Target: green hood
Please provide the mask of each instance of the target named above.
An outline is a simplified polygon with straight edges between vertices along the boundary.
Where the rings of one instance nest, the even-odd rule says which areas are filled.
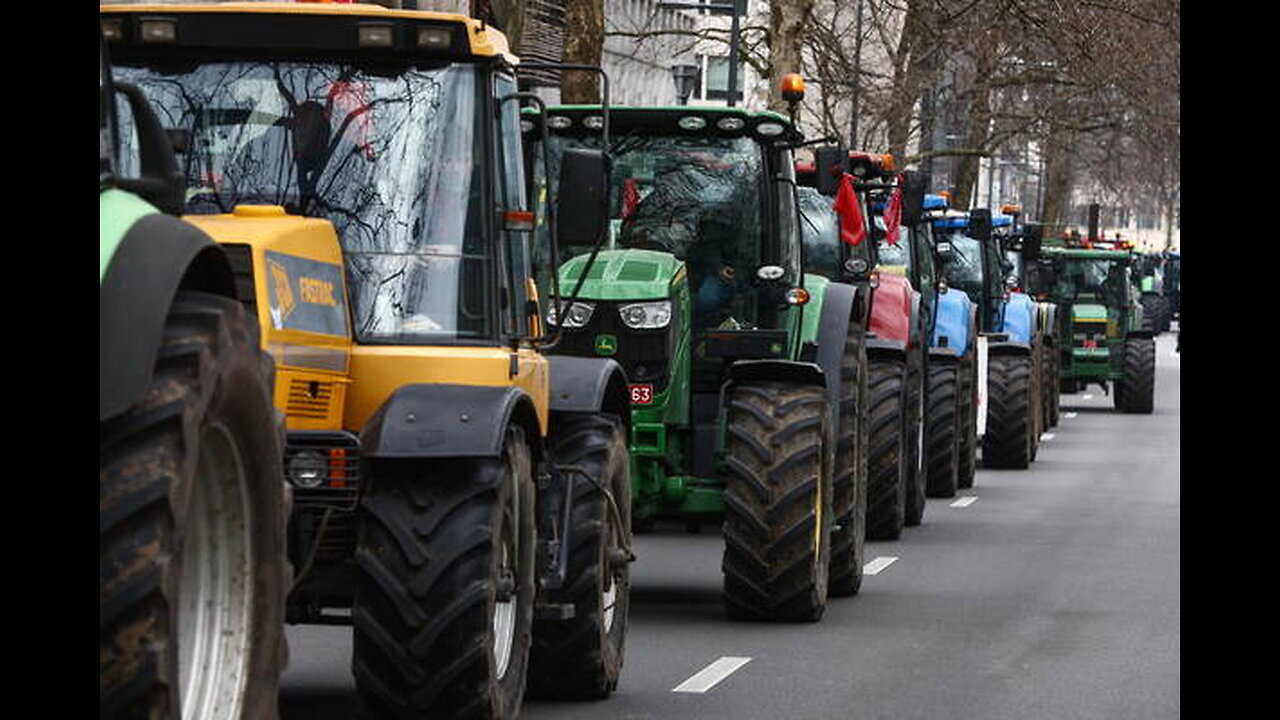
[[[1072,313],[1073,321],[1106,321],[1108,317],[1107,311],[1105,306],[1097,304],[1076,304],[1072,306]]]
[[[665,299],[669,297],[676,277],[685,278],[684,263],[669,253],[637,249],[601,250],[589,271],[578,297],[585,300],[610,301]],[[572,293],[589,255],[581,255],[565,262],[560,269],[560,290],[566,298]]]

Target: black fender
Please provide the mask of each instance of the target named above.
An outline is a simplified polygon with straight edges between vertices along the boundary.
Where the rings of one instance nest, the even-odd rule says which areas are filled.
[[[928,350],[928,356],[931,361],[935,359],[943,360],[948,359],[957,360],[962,356],[958,349],[950,347],[930,347]]]
[[[775,359],[762,359],[760,360],[740,360],[733,363],[728,369],[725,387],[743,382],[777,381],[811,385],[826,388],[825,375],[821,367],[816,363]]]
[[[151,384],[156,358],[168,312],[179,289],[194,289],[236,298],[234,276],[224,251],[211,237],[197,227],[169,215],[154,213],[141,218],[125,233],[100,284],[100,421],[114,417],[136,403]]]
[[[551,391],[549,408],[552,414],[571,412],[604,413],[616,415],[624,422],[629,435],[631,419],[628,381],[623,368],[614,359],[600,358],[548,355]]]
[[[1137,329],[1138,330],[1132,330],[1125,334],[1126,339],[1153,339],[1155,335],[1154,331]]]
[[[839,380],[842,376],[841,368],[846,342],[850,333],[857,292],[857,287],[846,283],[830,282],[824,291],[818,328],[816,362],[825,377],[836,379],[828,385],[824,382],[831,411],[831,420],[835,428],[840,426],[839,410],[841,404]]]
[[[868,355],[886,355],[894,357],[899,357],[905,360],[907,355],[907,347],[904,343],[886,338],[881,337],[868,333],[865,340]]]
[[[1002,341],[988,342],[988,356],[1007,355],[1019,355],[1030,356],[1032,352],[1032,345],[1027,343],[1021,343],[1004,340]]]
[[[544,448],[533,399],[518,386],[485,386],[442,384],[413,384],[399,387],[368,420],[360,433],[360,455],[365,460],[392,459],[474,457],[500,457],[509,422],[523,427],[535,460],[544,457]]]

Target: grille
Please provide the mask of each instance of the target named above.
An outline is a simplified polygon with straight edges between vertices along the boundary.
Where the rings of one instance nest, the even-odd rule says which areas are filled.
[[[321,484],[313,488],[293,487],[293,509],[290,524],[290,555],[298,565],[309,562],[318,565],[337,563],[351,558],[355,549],[357,530],[356,510],[360,491],[358,439],[350,433],[321,431],[291,431],[288,436],[285,457],[285,468],[287,474],[290,461],[302,451],[319,451],[329,459],[328,469]]]
[[[1099,348],[1105,345],[1106,337],[1106,324],[1094,322],[1092,323],[1083,323],[1077,322],[1072,324],[1072,330],[1073,344],[1077,346],[1082,346],[1086,341],[1093,340]]]
[[[623,367],[630,383],[653,383],[655,393],[665,390],[670,380],[669,360],[675,353],[675,341],[680,331],[678,317],[673,316],[670,324],[665,328],[649,330],[633,330],[623,323],[618,311],[619,304],[595,301],[595,308],[585,328],[565,330],[556,354],[589,357],[600,357],[595,350],[595,340],[598,335],[607,334],[617,337],[617,352],[611,357]]]
[[[333,383],[302,379],[295,379],[290,383],[286,409],[287,414],[296,417],[323,420],[329,416],[329,409],[333,394]]]

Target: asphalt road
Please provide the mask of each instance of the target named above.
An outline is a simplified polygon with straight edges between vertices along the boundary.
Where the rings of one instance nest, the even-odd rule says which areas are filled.
[[[868,574],[858,596],[832,600],[821,623],[798,625],[767,625],[726,621],[720,598],[720,539],[715,532],[692,535],[673,527],[637,537],[626,663],[618,691],[607,701],[586,703],[526,702],[523,717],[530,720],[561,718],[790,720],[889,719],[1173,718],[1180,716],[1180,357],[1174,353],[1173,333],[1158,339],[1155,412],[1151,415],[1119,415],[1098,388],[1062,397],[1062,420],[1043,437],[1038,458],[1029,471],[978,470],[974,488],[951,500],[928,500],[923,526],[908,529],[900,541],[867,543]],[[349,628],[292,627],[290,665],[281,682],[283,720],[335,720],[353,715]]]

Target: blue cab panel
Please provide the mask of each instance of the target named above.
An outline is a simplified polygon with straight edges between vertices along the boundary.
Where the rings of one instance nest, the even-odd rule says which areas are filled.
[[[1009,299],[1005,302],[1002,326],[995,331],[1007,333],[1011,342],[1030,344],[1034,325],[1035,309],[1033,302],[1025,293],[1015,292],[1010,294]]]
[[[960,356],[965,353],[969,341],[970,319],[972,303],[965,292],[954,287],[949,287],[946,293],[937,295],[937,306],[936,319],[930,338],[930,347],[941,347],[941,337],[946,337],[946,347],[955,349]]]

